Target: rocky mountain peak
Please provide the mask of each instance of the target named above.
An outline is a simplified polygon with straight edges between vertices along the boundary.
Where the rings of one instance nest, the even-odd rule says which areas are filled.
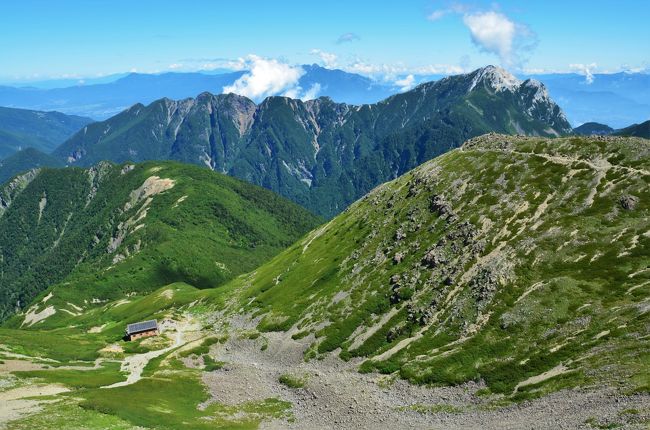
[[[522,82],[513,75],[501,67],[490,65],[483,68],[478,69],[470,74],[473,78],[468,92],[470,92],[479,84],[483,84],[488,86],[498,92],[508,90],[512,92],[516,91],[521,86]]]

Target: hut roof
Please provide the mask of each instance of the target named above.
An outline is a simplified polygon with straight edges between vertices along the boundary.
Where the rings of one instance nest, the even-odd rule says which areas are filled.
[[[127,325],[126,331],[128,335],[145,331],[154,330],[158,330],[157,320],[149,320],[147,321],[139,322]]]

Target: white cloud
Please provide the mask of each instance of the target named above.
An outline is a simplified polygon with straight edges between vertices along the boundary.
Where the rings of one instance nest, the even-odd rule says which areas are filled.
[[[267,59],[254,55],[249,55],[246,59],[241,61],[246,62],[246,67],[249,71],[242,76],[232,84],[223,88],[223,93],[235,93],[252,99],[257,101],[271,95],[287,92],[296,87],[300,77],[305,73],[301,66],[292,66],[274,59]]]
[[[318,83],[314,83],[309,90],[305,92],[301,98],[303,100],[312,100],[318,97],[318,93],[319,94],[321,89],[321,85]]]
[[[168,66],[168,69],[173,70],[181,69],[183,66],[183,64],[177,63],[173,63]]]
[[[504,64],[508,65],[512,64],[514,40],[517,34],[517,28],[516,24],[504,15],[493,11],[487,12],[479,12],[471,14],[466,14],[463,18],[464,23],[470,31],[471,36],[473,43],[483,50],[498,55]]]
[[[494,10],[486,11],[478,11],[461,3],[456,3],[447,8],[434,11],[427,16],[428,21],[438,21],[445,16],[451,14],[462,16],[463,23],[469,30],[472,42],[481,50],[498,56],[503,66],[509,67],[516,66],[521,68],[525,57],[536,45],[537,41],[536,35],[526,26],[514,21],[502,13]]]
[[[408,74],[419,75],[434,75],[439,74],[446,75],[457,74],[465,72],[464,68],[458,65],[440,64],[433,64],[418,66],[409,66],[402,64],[375,64],[358,59],[341,68],[348,72],[361,74],[393,83],[397,76]]]
[[[442,9],[436,10],[427,15],[427,19],[430,21],[435,21],[439,20],[445,16],[451,14],[463,14],[469,10],[469,6],[461,3],[452,3],[449,7]]]
[[[402,79],[400,79],[395,81],[395,85],[399,87],[402,92],[410,90],[414,85],[415,83],[415,78],[413,74],[410,74]]]
[[[445,9],[442,9],[434,11],[427,16],[428,21],[436,21],[442,18],[450,12],[450,11]]]
[[[323,64],[327,68],[335,68],[337,65],[337,55],[333,53],[326,52],[319,49],[311,49],[310,54],[318,56]]]
[[[322,86],[318,83],[314,83],[305,93],[301,86],[292,87],[281,95],[287,97],[294,99],[300,99],[304,101],[308,100],[312,100],[318,97]]]
[[[347,43],[360,40],[360,36],[354,33],[350,32],[340,35],[336,42],[338,44]]]
[[[593,83],[594,79],[593,71],[597,68],[597,64],[595,62],[590,64],[570,64],[569,67],[572,70],[584,76],[585,76],[585,83],[589,85]]]

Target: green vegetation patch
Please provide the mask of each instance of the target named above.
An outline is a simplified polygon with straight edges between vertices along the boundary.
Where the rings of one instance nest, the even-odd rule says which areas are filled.
[[[414,404],[409,406],[401,407],[400,410],[411,410],[423,414],[438,414],[442,413],[447,414],[459,414],[463,412],[463,408],[454,405],[446,404],[435,404],[431,405],[421,404]]]
[[[176,374],[170,378],[147,378],[129,386],[100,390],[90,390],[78,394],[85,399],[79,404],[85,409],[110,415],[139,426],[161,429],[213,429],[217,428],[240,429],[255,429],[263,419],[286,418],[290,413],[290,404],[276,399],[269,399],[259,402],[250,402],[232,406],[212,404],[200,411],[198,405],[208,400],[209,396],[197,377],[190,374]]]
[[[286,386],[290,388],[304,388],[309,378],[305,375],[298,375],[294,374],[284,373],[278,379],[279,382]]]
[[[106,362],[98,369],[90,369],[86,370],[76,369],[57,369],[26,371],[17,371],[12,373],[21,378],[35,378],[42,381],[50,383],[59,383],[72,388],[96,388],[109,385],[126,380],[125,374],[120,371],[120,363],[114,362]]]
[[[118,417],[100,412],[90,409],[81,407],[72,400],[61,400],[56,402],[44,405],[44,409],[37,413],[10,423],[9,427],[13,430],[29,430],[40,429],[44,430],[49,429],[58,430],[62,429],[71,430],[86,430],[91,429],[114,430],[133,430],[133,424]]]

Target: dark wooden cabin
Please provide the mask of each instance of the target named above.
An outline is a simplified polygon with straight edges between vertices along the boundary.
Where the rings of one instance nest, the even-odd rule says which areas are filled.
[[[159,330],[158,325],[156,320],[149,320],[147,321],[139,322],[127,325],[126,334],[126,338],[131,341],[139,338],[146,337],[155,336],[159,334]]]

